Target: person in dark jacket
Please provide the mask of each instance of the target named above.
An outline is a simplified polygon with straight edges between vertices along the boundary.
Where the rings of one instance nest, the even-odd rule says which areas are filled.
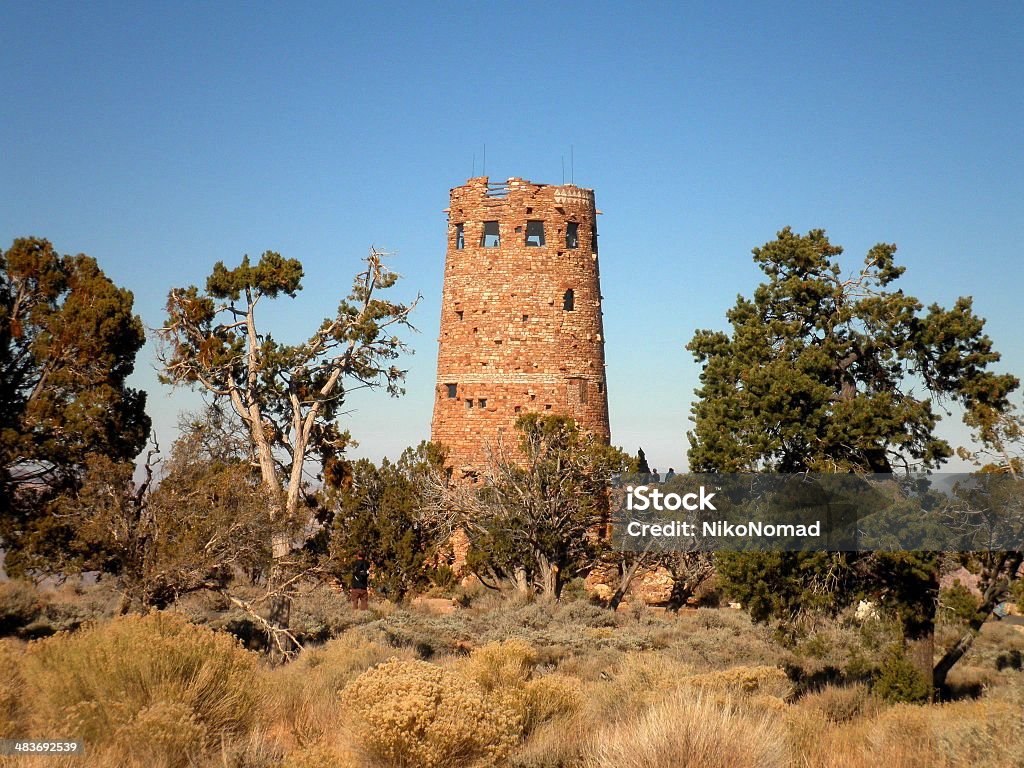
[[[366,558],[365,553],[361,551],[357,553],[353,568],[349,595],[351,606],[358,610],[368,610],[368,586],[371,564]]]

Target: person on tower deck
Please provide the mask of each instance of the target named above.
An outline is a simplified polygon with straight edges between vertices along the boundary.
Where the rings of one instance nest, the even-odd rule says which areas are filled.
[[[351,606],[358,610],[368,610],[368,587],[371,564],[366,558],[365,553],[360,550],[357,554],[356,559],[353,564],[353,568],[349,594]]]
[[[661,483],[661,478],[657,468],[654,468],[652,472],[651,478],[651,482],[656,483]]]
[[[666,483],[672,480],[675,475],[674,468],[670,467],[665,477],[665,481]]]

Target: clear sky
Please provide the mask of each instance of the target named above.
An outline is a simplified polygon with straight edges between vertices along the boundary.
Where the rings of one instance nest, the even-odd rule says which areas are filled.
[[[400,299],[422,295],[404,399],[390,400],[383,392],[351,397],[346,424],[361,444],[356,453],[379,459],[429,436],[449,189],[482,168],[484,144],[488,176],[559,183],[564,180],[595,189],[601,216],[601,258],[613,442],[632,452],[643,445],[654,467],[684,466],[689,409],[699,370],[683,347],[697,327],[721,327],[737,293],[749,294],[760,278],[749,252],[784,226],[827,229],[852,268],[875,241],[895,242],[907,270],[903,288],[928,303],[972,294],[1009,371],[1024,376],[1022,292],[1024,270],[1024,7],[1019,3],[822,4],[818,3],[290,3],[42,3],[11,0],[0,6],[0,243],[25,235],[47,236],[61,252],[88,252],[118,284],[131,289],[146,326],[159,327],[169,287],[203,282],[213,263],[274,249],[305,264],[305,291],[267,315],[264,326],[286,341],[304,338],[335,308],[370,244],[396,252]],[[145,389],[162,444],[169,445],[178,410],[198,405],[198,398],[157,384],[151,344],[140,355],[134,384]]]

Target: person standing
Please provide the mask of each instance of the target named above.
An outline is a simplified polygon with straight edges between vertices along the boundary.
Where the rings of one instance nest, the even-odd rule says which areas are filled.
[[[371,566],[363,551],[359,551],[354,562],[349,596],[351,606],[358,610],[368,610],[368,590],[369,574]]]

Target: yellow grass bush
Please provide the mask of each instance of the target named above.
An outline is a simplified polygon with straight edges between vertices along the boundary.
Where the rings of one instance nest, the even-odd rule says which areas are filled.
[[[686,685],[710,691],[732,694],[771,696],[784,700],[792,694],[793,686],[785,671],[781,668],[769,666],[737,666],[724,670],[689,676],[683,681]]]
[[[1024,723],[1020,707],[1003,702],[991,702],[983,700],[924,706],[901,704],[884,709],[873,716],[863,716],[845,723],[831,724],[822,715],[803,708],[797,708],[807,716],[801,722],[793,721],[792,742],[807,768],[960,768],[1019,768],[1024,750]]]
[[[866,685],[860,683],[846,686],[827,685],[819,690],[804,695],[799,701],[799,707],[818,713],[831,723],[842,723],[851,721],[861,716],[875,713],[882,704],[872,697]]]
[[[740,768],[789,768],[790,757],[785,726],[771,712],[755,712],[715,698],[703,691],[682,689],[674,693],[639,716],[616,723],[599,731],[587,751],[585,768]]]
[[[286,756],[279,768],[363,768],[353,752],[345,746],[335,746],[327,744],[317,744],[293,750]]]
[[[27,714],[25,707],[25,681],[21,673],[19,662],[20,652],[11,641],[0,640],[0,738],[13,738],[25,735],[25,721]]]
[[[557,674],[551,674],[532,679],[523,686],[520,709],[522,718],[523,733],[529,734],[540,725],[549,721],[574,715],[581,709],[583,698],[582,685],[575,679]]]
[[[481,768],[500,765],[519,739],[523,725],[518,714],[499,700],[488,696],[477,682],[427,662],[394,659],[369,670],[347,685],[340,697],[350,719],[355,742],[370,758],[396,768]]]
[[[129,616],[30,644],[22,668],[33,711],[34,735],[68,734],[86,741],[91,749],[120,751],[127,762],[173,767],[193,765],[203,753],[219,749],[222,740],[242,739],[258,725],[267,694],[255,655],[242,649],[233,638],[190,623],[182,617],[171,613],[152,613],[146,616]]]
[[[373,666],[394,657],[411,659],[414,655],[411,649],[395,649],[383,643],[373,641],[356,632],[350,632],[321,646],[304,649],[293,663],[270,671],[270,681],[276,693],[278,722],[285,732],[277,734],[287,743],[302,745],[312,744],[338,728],[337,702],[340,691],[357,676]]]
[[[478,684],[484,691],[488,692],[501,688],[524,685],[531,676],[537,664],[537,654],[533,647],[524,640],[511,639],[502,642],[490,643],[474,650],[463,667],[463,673]]]

